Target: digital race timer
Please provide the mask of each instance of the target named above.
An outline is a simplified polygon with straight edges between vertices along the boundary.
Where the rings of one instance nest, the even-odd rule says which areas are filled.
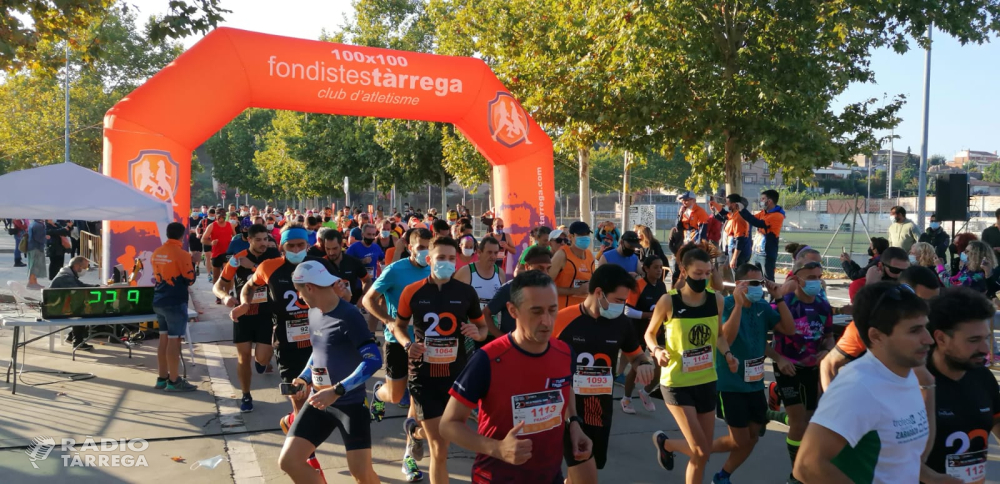
[[[154,293],[154,287],[141,287],[124,286],[120,287],[86,287],[82,288],[42,289],[42,318],[47,319],[54,319],[78,317],[96,317],[125,316],[154,314],[152,304]]]

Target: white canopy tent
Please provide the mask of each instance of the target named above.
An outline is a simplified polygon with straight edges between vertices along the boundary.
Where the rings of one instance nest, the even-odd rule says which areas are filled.
[[[13,172],[0,176],[0,216],[8,218],[81,220],[92,221],[104,220],[113,221],[145,221],[157,223],[161,228],[173,221],[173,209],[169,204],[136,189],[118,180],[72,163],[62,163]]]

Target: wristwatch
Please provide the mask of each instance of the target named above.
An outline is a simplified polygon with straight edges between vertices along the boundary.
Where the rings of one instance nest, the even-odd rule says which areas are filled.
[[[567,418],[567,422],[566,420],[567,425],[571,424],[571,423],[575,422],[581,425],[581,428],[584,422],[584,420],[580,417],[575,415]]]
[[[408,351],[411,346],[412,346],[413,342],[411,341],[404,345],[404,351]]]
[[[338,382],[334,387],[334,393],[339,396],[343,396],[346,392],[346,388],[344,387],[342,383]]]

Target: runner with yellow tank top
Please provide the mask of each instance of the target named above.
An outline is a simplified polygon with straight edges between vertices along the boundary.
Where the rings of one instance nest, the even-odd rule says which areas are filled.
[[[686,483],[691,484],[702,482],[712,447],[716,400],[716,385],[715,358],[724,356],[731,372],[737,372],[739,362],[732,354],[725,338],[718,338],[724,299],[707,286],[712,271],[711,258],[704,250],[694,248],[685,252],[681,264],[686,275],[685,284],[679,289],[673,289],[658,300],[644,336],[655,362],[663,368],[660,381],[664,402],[680,428],[685,439],[668,439],[665,432],[657,431],[653,436],[660,466],[667,470],[673,470],[675,452],[681,452],[690,458],[686,472]],[[662,325],[665,333],[665,346],[657,345],[657,333]]]
[[[588,285],[594,269],[595,261],[591,248],[591,229],[587,223],[580,221],[571,223],[568,229],[570,244],[562,247],[553,254],[552,264],[549,270],[549,275],[555,282],[559,298],[559,309],[583,303],[588,294]]]

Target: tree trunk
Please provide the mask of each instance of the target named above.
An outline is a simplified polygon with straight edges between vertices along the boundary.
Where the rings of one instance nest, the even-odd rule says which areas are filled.
[[[579,197],[580,215],[579,220],[589,223],[591,222],[591,206],[590,183],[589,177],[590,173],[590,163],[589,165],[590,152],[589,148],[581,148],[578,150],[579,172],[580,179],[579,190]]]
[[[448,210],[447,193],[447,175],[442,169],[441,176],[441,196],[442,198],[441,215],[445,217]]]
[[[623,176],[622,201],[622,213],[620,226],[622,231],[629,230],[630,224],[629,218],[630,194],[630,177],[632,166],[632,154],[627,151],[624,154],[624,169]]]
[[[725,163],[724,170],[726,194],[739,194],[749,200],[754,200],[758,194],[753,194],[749,195],[742,193],[742,184],[743,180],[742,173],[742,156],[736,138],[729,136],[726,141],[725,148]]]

